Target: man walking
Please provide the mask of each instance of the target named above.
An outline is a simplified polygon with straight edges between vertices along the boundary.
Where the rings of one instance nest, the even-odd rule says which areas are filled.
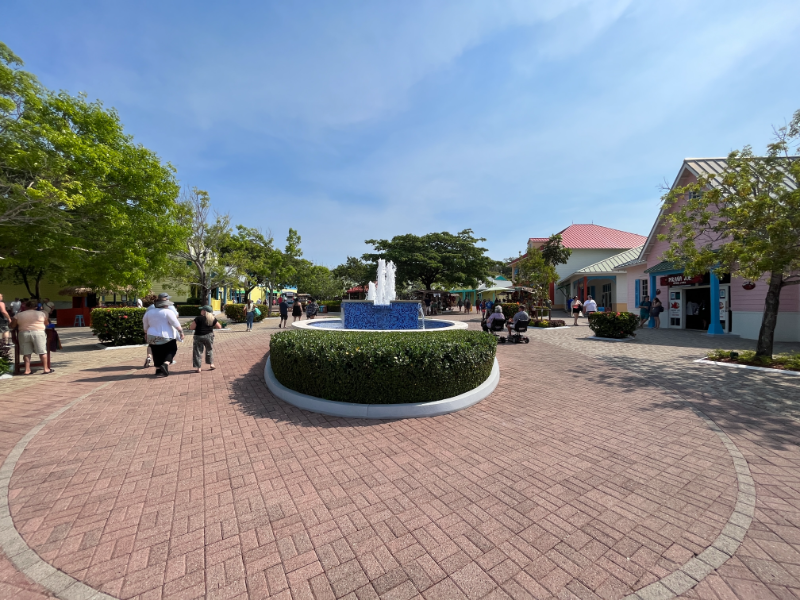
[[[593,299],[591,295],[588,295],[585,303],[584,304],[584,312],[587,319],[588,320],[591,314],[597,311],[597,302]]]
[[[42,374],[49,374],[55,371],[48,364],[47,347],[47,340],[45,330],[49,322],[45,313],[36,309],[36,300],[29,300],[26,304],[26,310],[20,313],[12,320],[11,327],[17,328],[19,337],[20,352],[24,358],[25,368],[24,375],[31,375],[31,357],[34,353],[39,355],[43,368]]]
[[[279,311],[280,315],[279,328],[287,326],[288,316],[288,304],[285,297],[281,295],[281,300],[279,304]]]

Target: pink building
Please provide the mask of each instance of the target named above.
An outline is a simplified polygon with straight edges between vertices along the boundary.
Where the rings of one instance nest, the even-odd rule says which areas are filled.
[[[638,312],[639,304],[645,295],[660,299],[665,309],[660,318],[662,328],[705,330],[712,335],[735,334],[747,339],[758,339],[768,284],[763,280],[752,282],[726,276],[720,280],[710,272],[694,278],[685,277],[682,270],[663,260],[662,255],[668,248],[668,243],[657,240],[658,235],[666,232],[666,227],[660,224],[662,212],[658,217],[638,257],[614,269],[627,272],[628,310]],[[800,342],[800,286],[787,286],[782,290],[775,341]],[[704,159],[685,159],[673,185],[679,187],[695,182],[700,175],[719,173],[725,167],[726,158],[708,158]]]

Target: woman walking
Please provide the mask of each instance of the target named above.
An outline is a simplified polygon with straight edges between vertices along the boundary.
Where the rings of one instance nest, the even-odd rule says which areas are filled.
[[[177,351],[176,335],[183,341],[184,335],[180,324],[177,318],[170,308],[173,303],[161,295],[154,305],[154,309],[145,312],[143,319],[143,326],[147,341],[153,357],[153,364],[156,370],[155,376],[169,376],[169,367]]]
[[[302,304],[299,300],[295,300],[293,304],[292,309],[293,322],[302,319],[303,309]]]
[[[571,305],[571,309],[574,320],[573,326],[578,326],[578,318],[581,311],[582,303],[579,299],[577,295],[573,298]]]
[[[471,312],[471,301],[467,298],[464,303],[465,312],[468,314],[472,313]]]
[[[253,326],[255,315],[256,305],[251,299],[247,299],[245,305],[245,310],[247,326],[246,332],[250,332]]]
[[[213,357],[214,329],[222,329],[221,325],[214,316],[212,307],[207,305],[200,308],[201,315],[195,318],[190,325],[190,329],[195,331],[193,339],[193,366],[199,374],[201,371],[203,354],[210,370],[214,370]]]

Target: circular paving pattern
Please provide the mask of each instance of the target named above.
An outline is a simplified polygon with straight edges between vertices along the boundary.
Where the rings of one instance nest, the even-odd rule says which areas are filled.
[[[230,595],[277,596],[291,588],[292,595],[380,597],[482,597],[499,588],[511,596],[593,592],[603,597],[661,597],[697,580],[736,549],[751,498],[746,464],[725,435],[684,403],[640,389],[637,378],[586,359],[572,367],[574,354],[534,343],[498,349],[502,378],[494,394],[466,411],[434,418],[387,422],[339,419],[303,412],[270,397],[259,375],[263,362],[242,376],[225,380],[219,369],[207,377],[131,378],[85,398],[29,439],[8,484],[10,513],[22,538],[44,561],[93,588],[118,597]]]

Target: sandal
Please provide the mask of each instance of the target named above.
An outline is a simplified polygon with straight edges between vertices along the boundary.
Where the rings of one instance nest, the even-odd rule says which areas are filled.
[[[49,371],[43,371],[42,374],[45,375],[52,374],[54,371],[55,370],[51,368]]]

